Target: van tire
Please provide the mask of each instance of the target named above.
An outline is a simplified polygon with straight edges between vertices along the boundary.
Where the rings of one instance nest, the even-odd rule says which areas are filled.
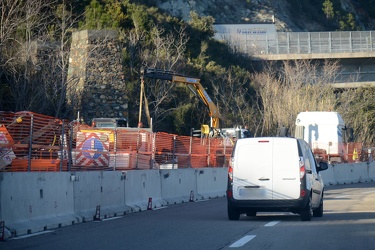
[[[301,221],[311,221],[312,215],[312,205],[311,196],[310,196],[305,208],[302,211],[301,209],[300,215]]]
[[[323,197],[322,195],[319,207],[313,210],[313,216],[316,217],[322,217],[323,215]]]
[[[228,217],[229,220],[239,220],[240,215],[239,211],[235,208],[231,206],[228,205],[227,209]]]

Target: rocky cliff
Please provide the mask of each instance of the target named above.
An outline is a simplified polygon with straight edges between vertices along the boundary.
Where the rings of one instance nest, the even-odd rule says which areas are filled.
[[[190,11],[195,11],[201,16],[211,16],[215,18],[215,22],[219,24],[228,23],[262,23],[275,21],[276,26],[278,31],[328,31],[327,22],[324,17],[322,9],[322,0],[301,1],[287,0],[206,0],[202,1],[186,0],[156,0],[157,6],[171,15],[181,18],[186,21],[188,20]],[[338,8],[346,13],[352,13],[356,21],[358,28],[362,30],[370,30],[375,29],[375,20],[367,10],[372,1],[346,0],[340,0]]]

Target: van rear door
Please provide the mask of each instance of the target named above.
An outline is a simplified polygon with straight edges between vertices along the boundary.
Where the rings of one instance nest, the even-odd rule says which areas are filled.
[[[249,138],[247,139],[242,139],[237,141],[235,150],[233,166],[233,198],[237,200],[272,200],[272,144],[273,138]]]
[[[296,139],[290,138],[275,138],[273,142],[273,154],[272,158],[273,162],[273,200],[290,199],[298,199],[300,196],[300,158],[298,150],[298,144]]]

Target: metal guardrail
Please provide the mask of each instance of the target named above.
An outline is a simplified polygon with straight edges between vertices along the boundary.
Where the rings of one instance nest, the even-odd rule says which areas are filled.
[[[229,38],[227,41],[232,48],[237,52],[255,55],[260,54],[303,54],[326,53],[342,53],[365,52],[371,52],[375,51],[375,31],[351,31],[349,32],[278,32],[275,34],[266,34],[263,36],[251,37],[247,37],[243,40],[237,40]]]

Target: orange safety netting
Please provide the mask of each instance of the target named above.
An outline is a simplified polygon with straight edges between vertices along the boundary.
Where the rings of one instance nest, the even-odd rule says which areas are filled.
[[[198,168],[207,167],[224,167],[228,166],[234,143],[230,138],[203,138],[178,135],[158,132],[154,133],[147,129],[129,128],[125,127],[117,128],[97,128],[81,124],[58,119],[26,111],[20,112],[0,112],[0,171],[74,171],[107,170],[154,169]],[[340,156],[343,162],[354,162],[372,160],[374,156],[374,148],[364,148],[361,143],[349,143],[343,145],[343,152]],[[326,152],[315,152],[316,156],[330,160]]]
[[[222,138],[201,138],[164,133],[153,133],[147,129],[125,128],[96,128],[86,125],[61,120],[27,111],[21,112],[0,112],[0,171],[71,171],[104,170],[153,169],[193,168],[212,167],[220,167],[227,166],[233,145]]]

